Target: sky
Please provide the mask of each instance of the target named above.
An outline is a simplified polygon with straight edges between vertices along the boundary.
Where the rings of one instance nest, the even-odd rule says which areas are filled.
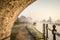
[[[30,17],[35,20],[44,20],[42,19],[48,20],[49,18],[50,17],[51,17],[53,21],[58,20],[60,20],[60,0],[36,0],[35,2],[30,5],[25,9],[24,10],[19,16],[19,18],[22,14],[23,15],[27,17]]]

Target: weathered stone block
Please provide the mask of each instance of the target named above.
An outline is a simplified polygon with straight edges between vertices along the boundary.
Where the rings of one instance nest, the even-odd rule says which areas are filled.
[[[18,16],[27,6],[35,1],[36,0],[0,0],[0,40],[1,40],[6,37],[10,35],[11,34],[11,30],[14,23]]]

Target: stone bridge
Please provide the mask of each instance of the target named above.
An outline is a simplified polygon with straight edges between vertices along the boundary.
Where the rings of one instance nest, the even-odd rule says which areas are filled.
[[[5,37],[6,37],[11,34],[11,30],[15,21],[20,13],[29,5],[35,1],[36,0],[0,0],[0,40]]]

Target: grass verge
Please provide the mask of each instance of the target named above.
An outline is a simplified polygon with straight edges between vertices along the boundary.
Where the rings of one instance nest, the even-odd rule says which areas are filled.
[[[43,40],[43,34],[36,29],[37,28],[31,27],[27,27],[32,34],[33,35],[36,37],[36,40]]]

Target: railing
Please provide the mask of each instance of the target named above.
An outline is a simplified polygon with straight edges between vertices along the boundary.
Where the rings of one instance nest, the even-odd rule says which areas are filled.
[[[52,32],[53,38],[53,40],[56,40],[56,35],[60,37],[60,33],[57,32],[56,25],[53,25],[52,27],[53,29],[48,28],[48,24],[43,24],[43,36],[44,40],[48,40],[48,34],[49,36],[48,31],[48,30]]]

